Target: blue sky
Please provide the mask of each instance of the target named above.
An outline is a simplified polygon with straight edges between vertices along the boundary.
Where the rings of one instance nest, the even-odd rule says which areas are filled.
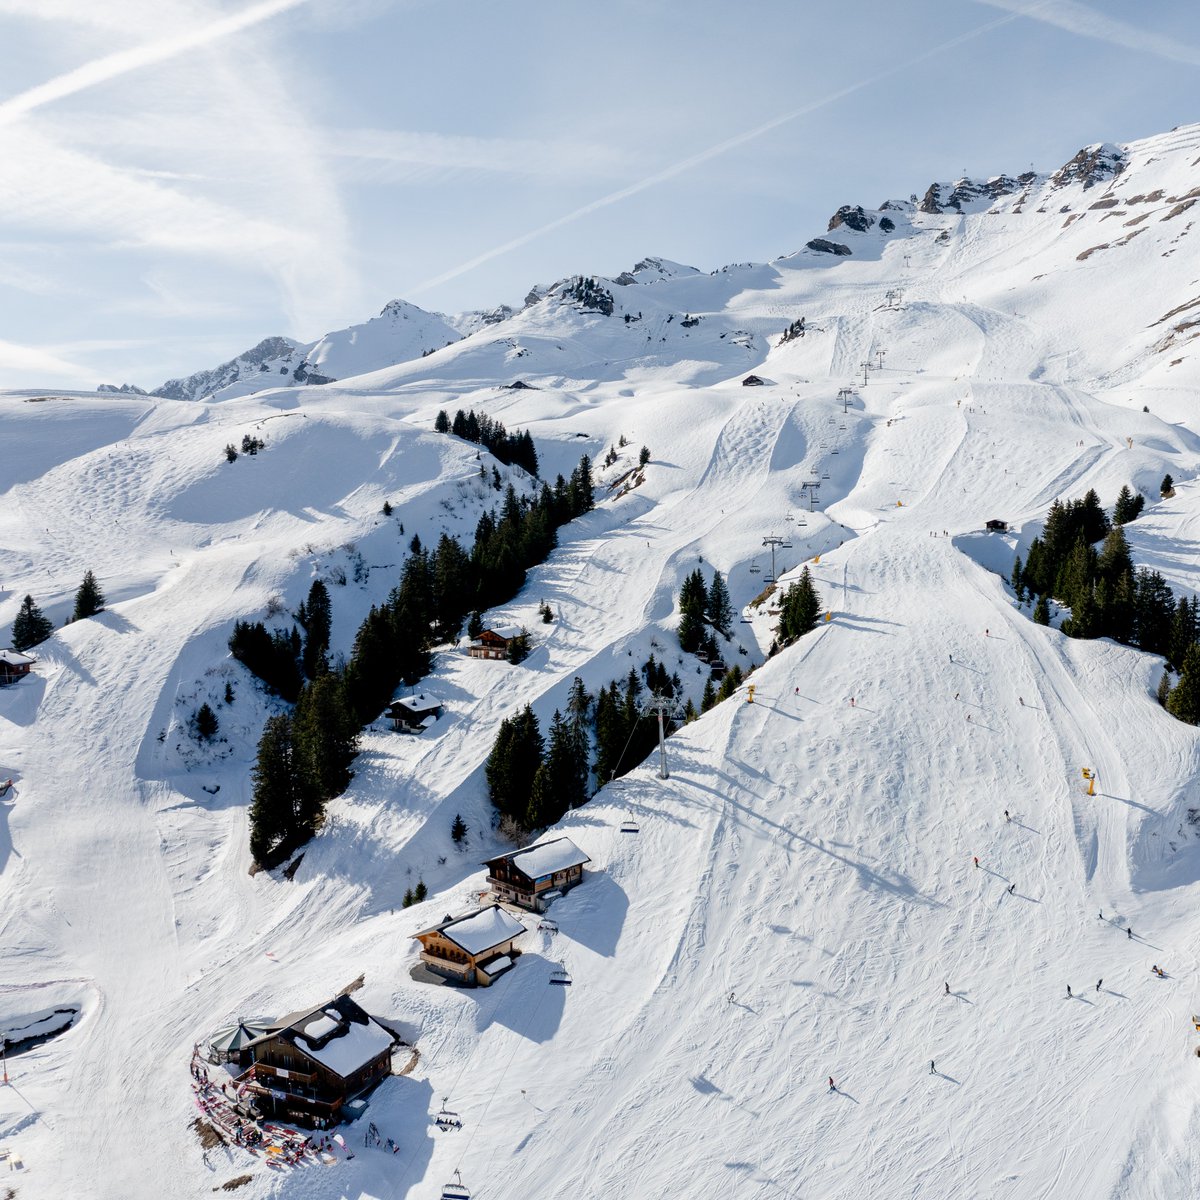
[[[794,0],[509,0],[0,0],[0,386],[87,387],[126,380],[147,387],[231,357],[271,333],[307,339],[371,316],[396,296],[445,312],[519,302],[531,285],[580,271],[612,275],[652,253],[706,268],[784,254],[820,231],[835,207],[923,191],[931,180],[1056,167],[1088,142],[1131,140],[1195,120],[1200,44],[1194,4],[1063,0],[863,0],[845,7]]]

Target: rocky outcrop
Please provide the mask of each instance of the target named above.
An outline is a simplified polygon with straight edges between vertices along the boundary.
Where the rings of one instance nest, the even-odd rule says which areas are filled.
[[[1074,183],[1082,183],[1084,190],[1117,177],[1125,169],[1126,161],[1124,152],[1113,143],[1101,143],[1081,149],[1077,154],[1050,177],[1051,186],[1059,187]]]
[[[606,316],[612,316],[615,306],[612,294],[593,277],[573,276],[556,284],[552,291],[563,299],[572,302],[580,311],[601,313]]]
[[[843,225],[856,232],[865,233],[875,224],[875,218],[867,214],[861,206],[842,205],[830,219],[826,231],[830,232]]]
[[[879,225],[881,231],[885,233],[892,233],[895,229],[895,222],[889,217],[884,216],[880,218]]]
[[[119,386],[105,383],[97,386],[97,392],[139,395],[143,396],[148,394],[145,390],[135,385],[124,383]]]
[[[282,373],[287,373],[300,348],[298,343],[284,337],[275,336],[267,338],[243,354],[212,369],[198,372],[184,378],[168,380],[151,394],[171,399],[194,400],[213,393],[251,374],[263,373],[278,365]]]
[[[964,178],[952,183],[932,183],[917,206],[919,211],[930,214],[939,214],[950,212],[961,214],[968,207],[977,210],[988,205],[1003,196],[1013,194],[1023,189],[1037,178],[1034,172],[1026,172],[1014,178],[1006,175],[995,176],[983,181]]]
[[[848,246],[820,238],[815,238],[806,243],[806,248],[815,252],[829,254],[837,256],[850,256],[852,252]]]

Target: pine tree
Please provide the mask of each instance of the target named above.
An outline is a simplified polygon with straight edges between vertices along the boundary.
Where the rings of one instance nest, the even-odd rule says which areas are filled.
[[[303,823],[317,829],[323,817],[325,803],[346,790],[351,778],[350,765],[358,751],[359,727],[357,717],[348,704],[342,679],[327,672],[303,689],[297,701],[293,719],[293,734],[299,770],[304,773],[306,797],[310,797],[307,811],[302,818]]]
[[[1197,639],[1198,630],[1197,617],[1197,600],[1190,600],[1185,596],[1181,596],[1177,603],[1171,626],[1168,661],[1176,670],[1180,669],[1188,649]]]
[[[80,586],[76,594],[72,621],[84,619],[103,611],[105,603],[105,598],[92,571],[88,570],[85,574]]]
[[[413,892],[414,903],[422,903],[426,898],[428,893],[427,888],[422,879],[419,879],[417,884]]]
[[[330,645],[332,614],[329,593],[324,582],[317,578],[311,585],[306,602],[302,605],[303,623],[306,632],[302,654],[302,666],[308,678],[313,679],[328,670],[327,653]]]
[[[502,721],[485,769],[491,801],[502,814],[523,822],[526,817],[535,774],[543,759],[544,745],[536,717],[528,705],[515,717]]]
[[[1168,472],[1164,477],[1160,485],[1160,496],[1167,497],[1174,491],[1174,482],[1172,477]]]
[[[451,829],[451,835],[452,839],[456,845],[461,845],[465,838],[468,831],[468,828],[461,815],[456,813]]]
[[[732,697],[743,681],[742,673],[739,664],[735,664],[727,671],[716,694],[716,701],[719,703]]]
[[[711,677],[706,680],[702,695],[700,712],[704,713],[710,710],[716,702],[716,694],[714,690]]]
[[[34,601],[31,595],[26,595],[12,624],[11,641],[13,648],[19,651],[25,651],[45,641],[53,632],[53,625]]]
[[[1019,554],[1015,559],[1011,575],[1011,583],[1018,602],[1022,601],[1024,596],[1024,585],[1022,577],[1022,562]]]
[[[730,628],[733,616],[733,612],[727,587],[721,573],[717,570],[708,589],[706,613],[709,623],[726,638],[730,638]]]
[[[684,710],[684,717],[685,723],[690,723],[696,720],[699,714],[691,697],[689,697],[686,702]]]
[[[478,610],[473,610],[470,615],[467,626],[467,637],[472,640],[477,640],[482,632],[483,628],[482,615]]]
[[[1192,725],[1200,724],[1200,645],[1192,645],[1185,656],[1178,684],[1170,692],[1166,707],[1170,713],[1178,719]]]
[[[638,463],[639,467],[643,468],[649,463],[651,456],[651,452],[647,446],[642,446],[639,455]]]
[[[1103,539],[1109,531],[1110,523],[1095,489],[1089,489],[1080,503],[1078,517],[1079,529],[1086,542],[1091,545]]]
[[[435,432],[446,434],[450,432],[450,423],[449,418],[445,410],[439,410],[435,419],[434,428]]]
[[[1143,568],[1137,571],[1135,579],[1133,634],[1133,644],[1148,652],[1166,657],[1170,653],[1171,632],[1176,607],[1173,593],[1160,574]]]
[[[515,665],[524,661],[530,653],[530,634],[523,626],[518,634],[509,639],[506,653],[508,662]]]
[[[219,724],[216,714],[206,701],[200,707],[193,716],[192,724],[195,735],[200,741],[211,742],[218,732]]]
[[[1165,708],[1168,703],[1171,690],[1171,679],[1169,670],[1164,670],[1157,687],[1156,694],[1159,705]]]
[[[259,744],[256,762],[252,772],[254,791],[249,813],[251,855],[262,866],[273,866],[278,849],[295,833],[297,815],[300,805],[291,719],[286,713],[268,718]]]
[[[1113,517],[1113,523],[1117,526],[1123,525],[1135,519],[1140,509],[1133,492],[1128,485],[1123,485],[1114,506]]]
[[[685,578],[681,587],[679,600],[680,612],[679,636],[681,648],[688,653],[692,653],[701,648],[705,634],[705,617],[708,606],[708,595],[701,572],[697,568]]]
[[[1040,625],[1047,626],[1050,624],[1050,612],[1047,597],[1044,593],[1039,595],[1034,608],[1033,617],[1034,622]]]

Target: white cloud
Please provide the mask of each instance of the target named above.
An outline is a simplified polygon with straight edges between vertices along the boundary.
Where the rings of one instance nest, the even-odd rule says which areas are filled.
[[[978,3],[1043,22],[1077,35],[1109,43],[1130,50],[1189,65],[1200,66],[1200,49],[1176,38],[1161,35],[1124,21],[1109,17],[1073,0],[1056,0],[1034,5],[1021,4],[1016,0],[975,0]]]
[[[87,369],[65,359],[45,348],[33,347],[0,340],[0,375],[19,374],[30,377],[42,377],[63,378],[78,382],[91,377]]]

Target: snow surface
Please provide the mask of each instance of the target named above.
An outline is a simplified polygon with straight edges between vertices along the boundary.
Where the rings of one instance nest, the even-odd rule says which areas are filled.
[[[1196,1040],[1199,737],[1154,704],[1162,662],[1110,642],[1076,642],[1031,622],[999,575],[1028,544],[1052,499],[1137,485],[1149,503],[1129,533],[1134,558],[1194,595],[1200,510],[1195,221],[1200,126],[1125,146],[1125,171],[1088,189],[1048,177],[967,215],[889,209],[896,232],[836,230],[851,257],[811,254],[614,286],[611,319],[553,297],[422,358],[321,387],[286,387],[202,403],[51,391],[1,394],[0,622],[11,622],[27,592],[62,626],[84,570],[94,569],[109,600],[104,614],[59,628],[28,679],[0,692],[0,778],[13,777],[15,803],[0,805],[0,1016],[16,1022],[68,1001],[83,1011],[69,1032],[7,1062],[11,1085],[0,1089],[0,1152],[20,1146],[19,1197],[198,1198],[245,1173],[244,1200],[429,1197],[456,1171],[483,1196],[987,1197],[1170,1200],[1200,1194]],[[560,532],[559,549],[489,621],[526,624],[535,646],[516,668],[440,652],[428,683],[451,717],[419,740],[368,728],[354,778],[291,881],[249,870],[246,815],[255,742],[273,702],[225,652],[234,620],[265,617],[281,628],[317,576],[331,584],[335,652],[348,653],[357,623],[394,585],[412,535],[469,534],[495,501],[487,452],[430,432],[437,409],[462,406],[531,430],[548,477],[627,438],[594,513]],[[770,533],[786,535],[785,580],[807,559],[832,620],[761,667],[746,691],[669,738],[669,780],[647,762],[555,829],[586,847],[594,868],[553,910],[561,932],[530,931],[519,969],[475,992],[415,982],[412,934],[481,889],[481,860],[509,849],[493,831],[481,768],[500,720],[529,702],[545,728],[577,673],[593,691],[655,654],[697,698],[707,672],[677,649],[675,596],[691,569],[720,569],[749,624],[736,623],[725,661],[763,663],[773,620],[758,607]],[[194,1042],[243,1011],[285,1012],[362,976],[361,1003],[418,1044],[416,1065],[372,1094],[369,1116],[401,1153],[364,1149],[330,1169],[271,1167],[240,1149],[201,1150],[187,1066]],[[212,746],[191,739],[187,719],[206,700],[222,725]],[[465,1129],[443,1138],[428,1117],[449,1095]],[[887,354],[844,408],[834,398],[882,348]],[[228,465],[221,450],[251,432],[267,447]],[[421,879],[430,897],[410,911],[400,898]],[[810,332],[781,345],[782,330],[803,314]],[[456,813],[470,828],[462,849],[449,836]],[[1096,796],[1084,794],[1081,768],[1099,773]],[[573,987],[546,986],[561,960]],[[639,446],[653,457],[635,487]],[[1015,532],[981,535],[996,516]]]

